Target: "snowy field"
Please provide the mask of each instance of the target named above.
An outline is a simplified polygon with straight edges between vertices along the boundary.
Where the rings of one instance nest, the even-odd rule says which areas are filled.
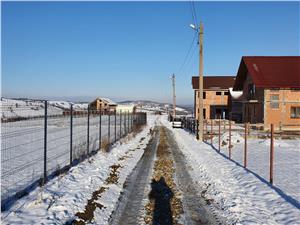
[[[195,140],[195,136],[182,129],[172,129],[170,123],[164,118],[164,124],[172,130],[182,150],[186,157],[191,168],[191,173],[195,182],[199,184],[199,187],[207,187],[206,195],[210,198],[223,210],[228,213],[229,220],[236,224],[300,224],[300,140],[275,140],[274,187],[268,183],[269,163],[269,144],[270,140],[258,139],[252,139],[248,140],[248,166],[249,170],[245,170],[241,165],[243,165],[243,138],[237,134],[233,134],[233,140],[232,159],[236,161],[228,160],[228,146],[222,146],[220,154],[216,150],[218,147],[218,138],[213,138],[214,148],[209,144],[201,143]],[[225,133],[222,138],[226,141],[229,135]]]
[[[1,216],[2,220],[2,224],[63,224],[75,217],[75,213],[83,210],[87,202],[91,197],[93,192],[103,185],[105,180],[109,176],[110,166],[120,162],[122,170],[119,175],[119,182],[116,184],[111,184],[106,186],[108,189],[102,197],[100,203],[107,207],[95,210],[97,215],[95,219],[95,224],[107,224],[109,217],[113,210],[121,192],[126,178],[130,173],[142,155],[145,148],[150,138],[149,129],[153,127],[158,117],[152,116],[148,116],[147,125],[142,132],[133,137],[124,138],[114,144],[109,153],[99,152],[93,156],[79,164],[73,167],[65,174],[54,178],[47,183],[44,188],[38,187],[28,195],[18,200],[8,211],[2,212]],[[119,158],[125,158],[121,163]]]
[[[224,214],[231,224],[268,224],[272,225],[287,224],[300,224],[300,198],[299,194],[300,186],[299,172],[300,168],[300,151],[299,140],[275,140],[275,156],[274,187],[268,183],[269,139],[248,139],[248,170],[243,168],[243,137],[238,134],[233,133],[232,144],[232,160],[227,159],[228,147],[222,146],[220,154],[216,149],[218,145],[218,138],[213,138],[214,148],[209,144],[198,142],[193,135],[182,129],[172,129],[170,124],[167,120],[167,116],[148,116],[148,123],[145,129],[134,138],[119,141],[114,144],[111,152],[107,153],[100,152],[72,168],[68,172],[49,181],[44,188],[37,187],[28,195],[18,200],[8,211],[2,212],[2,224],[63,224],[75,217],[75,212],[81,212],[94,191],[103,186],[109,189],[96,201],[106,207],[95,210],[95,223],[103,225],[108,223],[109,218],[116,205],[126,179],[142,155],[145,147],[150,138],[149,130],[156,124],[163,124],[172,131],[178,144],[186,159],[193,180],[199,188],[199,193],[212,201]],[[110,167],[119,162],[121,166],[118,183],[106,185],[105,181],[109,175]],[[225,133],[222,137],[222,141],[226,141],[229,135]],[[120,162],[120,158],[125,159]]]
[[[3,202],[7,200],[16,193],[24,189],[36,181],[43,177],[44,163],[44,121],[41,117],[40,119],[35,119],[12,122],[2,123],[1,130],[1,198]],[[58,117],[48,118],[47,133],[47,173],[49,174],[70,164],[70,116]],[[91,152],[99,149],[100,131],[99,127],[100,123],[99,115],[90,115],[89,143],[89,149],[87,145],[87,116],[82,117],[74,116],[73,121],[73,143],[72,145],[73,151],[72,155],[73,159],[78,159],[82,156],[86,155],[88,151]],[[111,143],[120,138],[120,117],[116,116],[116,123],[114,116],[110,116],[110,126],[108,126],[109,117],[101,115],[101,140],[108,139],[108,128],[110,128],[110,141]],[[126,134],[125,133],[124,117],[122,117],[122,135]],[[128,124],[128,120],[125,122]]]
[[[1,101],[1,119],[24,117],[35,117],[44,116],[45,111],[44,106],[45,106],[44,102],[40,101],[24,100],[18,100],[2,98]],[[62,115],[64,110],[70,109],[72,103],[74,111],[75,110],[86,110],[89,104],[85,103],[74,103],[63,101],[48,101],[48,115]]]

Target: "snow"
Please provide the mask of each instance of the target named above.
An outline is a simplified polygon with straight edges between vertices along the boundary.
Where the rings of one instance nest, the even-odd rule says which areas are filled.
[[[52,179],[43,187],[37,187],[28,195],[18,200],[8,211],[2,212],[2,224],[63,224],[73,218],[76,212],[82,211],[93,192],[102,186],[109,187],[97,201],[107,208],[96,209],[94,223],[103,225],[108,223],[109,218],[116,205],[126,179],[142,155],[145,147],[150,138],[149,131],[159,120],[169,129],[173,132],[179,146],[186,158],[191,176],[199,188],[199,193],[203,194],[203,190],[207,190],[205,194],[207,198],[213,199],[212,205],[217,208],[217,212],[225,218],[229,224],[300,224],[300,178],[299,174],[300,168],[300,139],[288,140],[275,139],[274,187],[268,183],[269,148],[270,143],[268,139],[249,138],[248,143],[248,169],[243,168],[243,155],[244,137],[237,131],[232,131],[232,160],[228,159],[228,144],[222,145],[220,154],[217,150],[218,146],[218,137],[213,138],[213,148],[210,144],[197,141],[194,136],[182,129],[172,129],[171,124],[167,120],[167,116],[160,116],[148,115],[148,124],[143,131],[131,139],[118,141],[113,147],[110,153],[99,152],[93,156],[72,168],[65,174]],[[105,181],[109,174],[111,166],[117,163],[121,165],[118,183],[106,185]],[[118,161],[120,157],[125,156],[129,149],[134,149],[124,161]],[[224,133],[220,140],[228,143],[228,133]]]
[[[44,119],[38,119],[13,122],[3,123],[1,127],[1,190],[1,196],[2,200],[9,199],[11,196],[27,187],[39,179],[43,176],[43,156]],[[69,164],[70,152],[70,116],[60,117],[48,118],[47,139],[47,173],[50,173]],[[87,148],[87,116],[81,117],[74,116],[73,121],[73,159],[77,159],[86,154]],[[99,116],[93,114],[90,118],[89,145],[89,152],[99,149]],[[102,141],[108,137],[108,115],[102,115],[101,132]],[[110,117],[110,133],[111,143],[114,139],[114,118]],[[120,134],[120,117],[116,116],[116,139]],[[122,134],[125,133],[123,123],[122,125]]]
[[[243,92],[241,91],[233,91],[233,88],[229,88],[229,90],[230,94],[233,99],[239,99],[243,94]]]
[[[184,109],[179,107],[174,108],[177,110],[175,111],[184,112],[188,112]]]
[[[79,164],[71,168],[66,174],[56,177],[51,180],[43,187],[37,187],[28,195],[20,199],[7,211],[1,213],[2,224],[63,224],[73,218],[76,212],[83,211],[85,206],[95,190],[102,186],[108,187],[108,190],[104,192],[102,196],[98,201],[103,204],[107,208],[97,209],[95,213],[95,224],[106,224],[123,189],[123,185],[127,176],[128,176],[142,155],[145,147],[150,138],[149,129],[153,127],[157,117],[153,116],[149,116],[147,125],[140,134],[134,137],[122,139],[114,144],[109,153],[99,152],[93,156]],[[110,167],[118,162],[121,166],[118,184],[103,184],[110,172]],[[127,154],[126,160],[118,161],[120,157],[125,156],[128,151],[134,149],[134,153]]]
[[[39,117],[44,116],[45,111],[44,106],[44,102],[42,101],[24,100],[19,100],[2,98],[1,101],[1,117],[2,119],[11,118],[16,118],[20,117],[24,118],[29,117]],[[75,110],[86,110],[88,106],[88,103],[75,103],[64,101],[48,101],[48,115],[62,115],[64,110],[69,109],[70,109],[72,103],[74,111]]]
[[[172,129],[170,124],[165,118],[163,122],[174,134],[179,146],[186,157],[194,180],[199,185],[199,193],[205,186],[207,189],[207,195],[214,200],[216,206],[220,209],[219,213],[226,217],[229,223],[240,224],[300,224],[300,178],[299,174],[300,168],[300,140],[275,140],[275,147],[275,158],[274,187],[268,183],[269,148],[267,140],[255,139],[248,140],[248,170],[243,168],[243,139],[238,133],[233,133],[232,161],[228,159],[228,146],[223,146],[220,153],[209,144],[197,141],[194,136],[181,129]],[[213,143],[218,149],[218,138],[214,138]],[[222,138],[225,140],[229,137],[226,133]]]

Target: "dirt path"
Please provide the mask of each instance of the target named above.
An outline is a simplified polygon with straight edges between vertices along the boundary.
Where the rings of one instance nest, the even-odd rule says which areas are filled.
[[[133,171],[126,181],[124,185],[124,191],[119,200],[119,204],[111,216],[110,225],[122,224],[127,225],[134,224],[138,224],[137,222],[141,216],[139,212],[143,209],[142,201],[147,193],[146,188],[150,179],[155,155],[159,138],[159,131],[157,127],[153,129],[152,137],[147,146],[142,157]]]
[[[214,225],[221,224],[225,224],[224,219],[220,218],[213,205],[214,200],[206,197],[206,188],[204,187],[200,190],[201,187],[195,185],[192,178],[189,173],[189,169],[187,165],[185,157],[179,148],[176,141],[173,136],[170,130],[166,129],[165,135],[166,134],[170,150],[171,150],[175,165],[176,175],[175,177],[177,185],[182,193],[182,199],[184,211],[184,224],[190,224],[188,225],[199,224],[210,224]]]
[[[200,189],[195,184],[191,176],[184,156],[178,146],[170,130],[163,126],[156,126],[152,132],[152,136],[140,160],[124,184],[124,190],[119,199],[118,204],[110,217],[109,225],[133,225],[137,224],[158,225],[205,224],[226,224],[219,217],[214,208],[213,199],[209,199],[205,196],[206,188]],[[81,219],[74,224],[85,224],[82,222],[90,222],[96,207],[100,208],[104,206],[98,205],[97,201],[104,190],[100,188],[93,196],[84,212],[76,215]],[[111,168],[111,176],[107,182],[115,182],[118,172],[118,165]]]

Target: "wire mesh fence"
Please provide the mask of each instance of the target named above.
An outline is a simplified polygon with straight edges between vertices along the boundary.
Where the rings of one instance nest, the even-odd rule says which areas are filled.
[[[129,133],[137,126],[145,124],[147,119],[145,113],[117,113],[113,112],[104,114],[101,110],[73,110],[72,106],[63,112],[50,105],[46,102],[40,102],[18,105],[2,104],[1,107],[1,204],[2,211],[15,199],[25,194],[30,188],[39,183],[43,183],[50,177],[80,161],[104,147],[103,143],[106,142],[106,148]]]
[[[266,130],[263,124],[237,123],[227,120],[215,119],[213,120],[204,120],[204,142],[212,146],[213,149],[224,157],[235,162],[239,166],[243,167],[260,179],[277,187],[285,192],[289,193],[290,197],[296,199],[300,199],[300,195],[298,191],[300,187],[300,133],[298,127],[293,126],[292,129],[278,129],[273,125],[267,126],[271,128]],[[197,122],[193,117],[183,119],[183,127],[196,136],[197,132]],[[289,125],[280,124],[281,126],[287,128]]]

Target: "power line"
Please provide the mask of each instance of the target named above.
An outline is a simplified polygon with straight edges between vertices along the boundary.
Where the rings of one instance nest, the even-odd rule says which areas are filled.
[[[195,3],[196,2],[192,1],[192,6],[194,14],[194,15],[196,22],[197,23],[195,23],[198,28],[199,26],[198,25],[198,21],[197,14],[195,8]]]
[[[187,52],[187,53],[184,58],[183,62],[179,68],[178,73],[179,75],[180,73],[186,64],[187,62],[188,57],[189,57],[195,41],[197,35],[195,34],[197,33],[195,33],[192,41]]]
[[[194,1],[189,1],[190,11],[191,9],[193,23],[197,26],[195,27],[198,27],[197,17],[195,8],[194,3]]]

